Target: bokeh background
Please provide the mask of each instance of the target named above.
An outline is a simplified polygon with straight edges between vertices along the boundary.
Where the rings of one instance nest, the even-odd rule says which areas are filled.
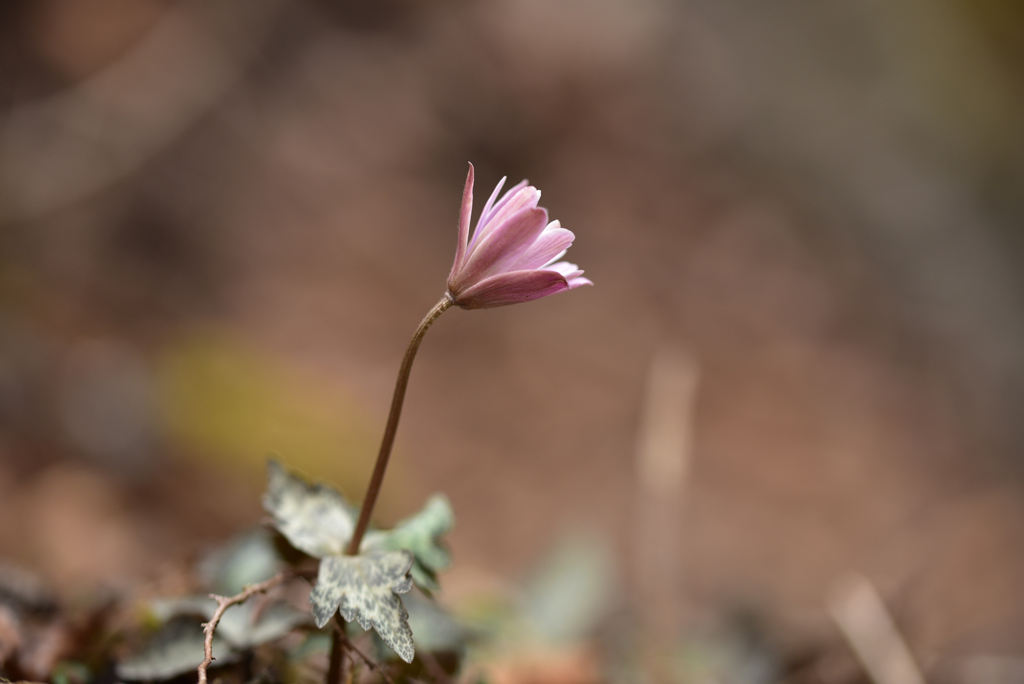
[[[814,681],[845,682],[861,678],[842,636],[844,586],[872,587],[928,678],[970,682],[1024,681],[1024,270],[1024,6],[1015,0],[478,0],[7,0],[0,12],[0,552],[69,595],[103,588],[127,592],[258,522],[267,454],[360,498],[384,421],[398,362],[416,323],[445,290],[466,163],[476,164],[479,203],[503,174],[539,186],[545,207],[578,237],[569,255],[597,285],[518,307],[444,314],[426,338],[413,377],[378,520],[389,522],[418,509],[430,491],[445,490],[458,514],[445,600],[508,589],[564,538],[593,540],[613,618],[649,635],[725,634],[749,653],[836,652],[830,666],[815,664]],[[779,670],[753,668],[711,681],[771,682]]]

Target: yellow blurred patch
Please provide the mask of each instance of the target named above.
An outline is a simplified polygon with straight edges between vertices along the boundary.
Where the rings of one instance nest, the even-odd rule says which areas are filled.
[[[360,501],[376,454],[379,427],[374,426],[354,398],[336,383],[313,377],[226,334],[208,333],[192,336],[167,349],[159,360],[158,370],[163,412],[162,419],[168,436],[191,454],[246,471],[245,475],[263,474],[268,455],[280,455],[281,461],[313,478],[327,480],[337,485],[351,501]]]

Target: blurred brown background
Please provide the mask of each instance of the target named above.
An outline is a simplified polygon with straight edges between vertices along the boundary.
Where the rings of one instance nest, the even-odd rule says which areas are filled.
[[[1016,0],[776,0],[442,0],[8,0],[0,8],[0,552],[70,592],[142,582],[259,520],[264,461],[269,453],[360,498],[384,419],[398,362],[416,322],[444,291],[467,160],[477,165],[477,207],[502,175],[539,186],[545,207],[578,237],[569,255],[597,285],[527,305],[480,312],[449,311],[431,330],[418,358],[379,519],[389,521],[415,510],[434,489],[449,493],[457,515],[451,593],[496,585],[525,571],[563,529],[590,528],[612,545],[624,610],[646,599],[636,558],[652,553],[674,592],[667,620],[685,627],[737,606],[751,608],[793,639],[836,633],[825,606],[838,578],[860,572],[878,587],[923,668],[991,656],[1024,671],[1024,459],[1024,240],[1024,10]],[[677,446],[658,457],[658,434]]]

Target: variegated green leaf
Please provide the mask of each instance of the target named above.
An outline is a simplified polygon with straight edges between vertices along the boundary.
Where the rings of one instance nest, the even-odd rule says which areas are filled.
[[[274,518],[275,525],[294,547],[321,559],[318,580],[310,596],[315,623],[323,628],[339,610],[346,621],[358,621],[364,629],[374,628],[385,643],[407,662],[414,657],[414,647],[407,614],[398,594],[409,592],[415,580],[424,589],[437,589],[436,573],[450,563],[449,553],[437,540],[453,526],[451,506],[443,496],[435,495],[419,513],[403,521],[391,531],[370,530],[362,542],[359,556],[344,554],[358,514],[341,495],[328,486],[310,484],[271,461],[269,467],[270,481],[263,505]]]
[[[300,625],[309,623],[309,615],[281,602],[261,606],[251,600],[243,604],[230,606],[224,613],[217,627],[217,635],[233,648],[242,649],[250,648],[279,639]],[[153,617],[164,623],[185,615],[201,616],[205,620],[212,619],[217,603],[208,596],[190,596],[180,598],[155,600],[150,605]]]
[[[401,521],[391,530],[385,531],[375,530],[367,534],[361,546],[363,550],[378,549],[392,550],[405,549],[412,552],[415,560],[412,570],[412,578],[420,588],[429,591],[435,591],[439,589],[435,574],[451,565],[451,558],[448,549],[439,543],[439,538],[451,530],[454,524],[454,516],[448,499],[443,494],[435,494],[428,501],[422,510],[412,516]]]
[[[275,603],[261,610],[258,605],[251,601],[244,604],[230,607],[224,614],[217,630],[223,633],[225,640],[237,648],[250,648],[279,639],[289,633],[298,626],[309,622],[309,615],[283,603]]]
[[[324,627],[339,609],[346,622],[358,621],[364,629],[373,628],[385,643],[406,662],[412,662],[414,655],[414,645],[406,611],[398,595],[410,591],[413,584],[408,575],[413,563],[412,552],[401,550],[397,551],[370,551],[358,556],[330,556],[322,559],[316,584],[310,595],[314,618],[318,627]]]
[[[320,558],[343,553],[354,528],[354,515],[343,497],[335,489],[323,484],[310,484],[289,473],[274,460],[268,462],[269,478],[268,489],[263,498],[264,508],[273,516],[276,527],[294,547],[312,556]]]
[[[185,616],[179,616],[169,621],[159,630],[142,650],[118,663],[115,671],[118,679],[157,681],[166,680],[188,672],[195,672],[196,665],[204,659],[204,632],[199,620]],[[218,636],[213,640],[213,653],[219,666],[239,659],[239,653],[232,649]]]

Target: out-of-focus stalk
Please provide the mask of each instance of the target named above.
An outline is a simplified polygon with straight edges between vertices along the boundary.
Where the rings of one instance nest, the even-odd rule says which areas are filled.
[[[435,305],[419,324],[406,351],[399,370],[388,419],[375,466],[367,491],[362,504],[359,517],[346,551],[350,555],[358,554],[360,544],[369,524],[382,484],[394,442],[412,365],[419,347],[425,334],[434,321],[454,302],[448,293]],[[345,624],[339,619],[333,634],[329,667],[324,684],[339,684],[344,677],[344,639],[340,638]]]
[[[356,527],[347,548],[347,553],[352,556],[358,553],[360,544],[368,526],[384,477],[396,434],[412,365],[416,354],[426,332],[435,320],[453,304],[451,298],[447,293],[424,318],[419,325],[406,351],[398,374],[390,411],[382,442],[375,466],[360,512]]]

